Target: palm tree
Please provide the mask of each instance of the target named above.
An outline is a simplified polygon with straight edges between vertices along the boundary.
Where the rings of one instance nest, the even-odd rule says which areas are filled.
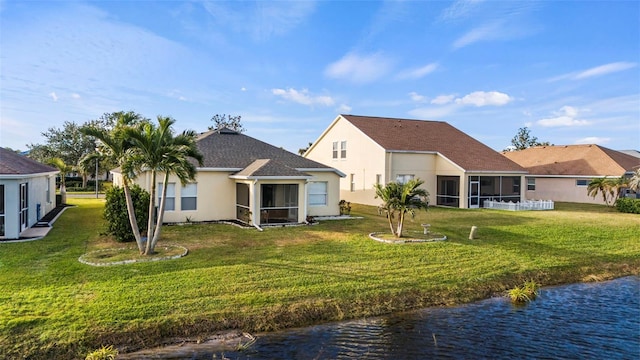
[[[632,190],[637,193],[640,192],[640,167],[638,167],[629,181],[628,186],[630,190]]]
[[[57,168],[60,172],[60,187],[61,203],[66,205],[66,188],[65,181],[67,174],[74,170],[73,166],[66,164],[60,157],[55,157],[48,160],[46,163]]]
[[[594,198],[600,193],[602,194],[603,200],[607,206],[609,205],[608,196],[610,185],[609,179],[605,177],[601,178],[595,178],[591,180],[587,187],[588,195]]]
[[[183,185],[189,181],[195,179],[196,168],[189,158],[197,160],[199,165],[202,165],[203,157],[198,150],[196,144],[196,138],[197,134],[193,131],[186,131],[174,137],[172,126],[176,121],[169,117],[158,116],[158,127],[151,123],[144,123],[135,128],[126,129],[126,135],[131,141],[134,146],[131,150],[130,160],[125,167],[126,171],[133,171],[148,170],[151,174],[151,194],[149,206],[149,217],[147,231],[147,242],[144,254],[149,255],[153,254],[159,237],[164,214],[167,186],[170,174],[177,175]],[[164,174],[162,191],[158,213],[157,221],[154,225],[155,215],[156,180],[158,172]]]
[[[117,117],[116,124],[113,129],[109,131],[105,129],[92,126],[83,127],[81,130],[85,135],[92,136],[100,142],[101,153],[110,158],[122,169],[123,183],[128,215],[133,234],[139,250],[141,254],[144,253],[144,247],[137,221],[130,189],[130,181],[136,177],[136,173],[124,171],[129,160],[129,155],[132,145],[125,135],[125,130],[137,124],[147,121],[140,115],[133,112],[118,112]]]
[[[405,183],[392,182],[383,187],[379,184],[375,184],[376,198],[380,198],[383,202],[381,206],[387,215],[392,234],[396,237],[402,237],[403,227],[406,214],[414,216],[416,210],[428,208],[428,192],[420,187],[425,182],[420,179],[412,179]],[[393,218],[398,214],[397,228],[394,230]]]

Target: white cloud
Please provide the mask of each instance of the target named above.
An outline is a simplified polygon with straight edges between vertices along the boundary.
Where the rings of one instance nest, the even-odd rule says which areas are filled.
[[[423,77],[435,71],[438,67],[438,63],[431,63],[426,65],[419,68],[411,69],[406,70],[397,75],[397,79],[418,79]]]
[[[417,102],[424,102],[426,99],[426,97],[415,92],[411,92],[407,94],[410,96],[410,97],[412,101]]]
[[[577,80],[582,79],[599,76],[626,70],[637,66],[637,63],[623,62],[615,62],[595,67],[581,72],[574,76],[573,78]]]
[[[476,91],[454,101],[458,104],[469,105],[474,105],[478,107],[493,105],[494,106],[501,106],[506,104],[514,100],[507,94],[495,91],[486,92],[482,91]]]
[[[345,104],[341,104],[338,108],[337,111],[342,114],[347,114],[351,112],[352,109],[353,108]]]
[[[574,143],[577,144],[598,144],[603,145],[610,142],[612,138],[598,137],[587,137],[576,140]]]
[[[441,12],[440,19],[445,21],[454,20],[467,17],[472,11],[476,5],[483,2],[483,0],[458,0]]]
[[[70,96],[74,99],[80,99],[81,97],[79,94],[75,93],[74,93]]]
[[[58,101],[58,97],[56,93],[55,92],[51,92],[50,94],[49,92],[49,96],[55,101],[53,102],[56,102]]]
[[[554,117],[546,118],[538,120],[536,123],[537,124],[544,127],[563,127],[580,126],[587,125],[590,123],[585,120],[581,120],[577,119],[578,115],[578,111],[576,108],[569,106],[563,106],[560,110],[553,113]]]
[[[484,41],[497,39],[503,37],[506,30],[501,27],[499,23],[491,23],[471,30],[455,41],[452,45],[454,49],[458,49],[479,41]]]
[[[639,64],[630,62],[616,62],[602,65],[578,72],[573,72],[560,75],[552,78],[547,81],[552,82],[569,79],[572,80],[580,80],[609,74],[626,70],[636,67]]]
[[[450,103],[455,99],[455,95],[440,95],[435,98],[431,100],[431,104],[442,105]]]
[[[303,89],[299,91],[290,87],[289,89],[272,89],[272,94],[282,97],[284,99],[297,103],[305,105],[315,105],[330,106],[334,105],[335,101],[329,96],[314,96],[310,95],[308,89]]]
[[[391,61],[383,56],[379,53],[362,56],[354,53],[348,53],[341,59],[327,66],[325,70],[325,75],[332,78],[343,79],[356,83],[366,83],[374,81],[386,74],[389,70],[391,66]]]

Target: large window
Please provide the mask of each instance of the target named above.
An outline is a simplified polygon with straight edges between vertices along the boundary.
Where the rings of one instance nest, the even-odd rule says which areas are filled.
[[[455,207],[459,207],[459,188],[460,178],[457,176],[437,176],[437,205]]]
[[[518,176],[469,176],[470,190],[473,182],[480,182],[479,197],[479,205],[482,207],[485,200],[505,201],[506,202],[516,202],[520,201],[520,197],[521,189],[520,184],[521,178]],[[473,197],[477,198],[478,194],[469,194],[470,205]]]
[[[401,184],[405,184],[409,181],[415,178],[413,174],[400,174],[396,176],[396,182],[400,183]]]
[[[285,223],[298,222],[298,184],[263,184],[261,187],[261,223]]]
[[[197,183],[189,183],[181,188],[181,210],[197,210]]]
[[[326,206],[328,202],[327,188],[328,188],[327,182],[310,182],[308,186],[308,191],[309,193],[308,198],[309,206]]]
[[[250,201],[250,193],[249,184],[237,183],[236,186],[236,218],[246,223],[250,223],[251,218]]]
[[[5,236],[5,190],[4,185],[0,185],[0,236]]]
[[[175,183],[167,183],[167,189],[165,205],[165,211],[175,211]],[[157,190],[157,206],[160,206],[163,188],[163,183],[158,183]]]

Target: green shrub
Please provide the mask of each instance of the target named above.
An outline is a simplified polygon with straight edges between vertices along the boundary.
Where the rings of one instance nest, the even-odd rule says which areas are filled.
[[[128,215],[124,190],[122,187],[112,187],[106,191],[106,202],[104,212],[104,217],[107,222],[107,233],[114,236],[117,241],[124,242],[136,241],[132,231]],[[140,232],[145,232],[148,219],[148,212],[147,212],[150,196],[148,192],[134,184],[130,188],[137,221]]]
[[[640,214],[640,199],[628,198],[620,198],[616,201],[615,206],[619,212],[628,213]]]
[[[539,284],[532,280],[528,280],[530,281],[525,281],[523,285],[514,288],[508,291],[508,295],[512,301],[512,302],[520,304],[529,302],[535,300],[539,293]]]
[[[107,347],[103,346],[99,349],[95,350],[91,352],[86,356],[85,360],[115,360],[118,354],[118,350],[113,347],[113,344]]]

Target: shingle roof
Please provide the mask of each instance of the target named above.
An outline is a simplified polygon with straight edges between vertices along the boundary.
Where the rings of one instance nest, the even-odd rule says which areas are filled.
[[[521,166],[502,156],[494,150],[445,122],[362,116],[350,115],[341,115],[374,141],[388,151],[403,151],[438,152],[467,171],[480,171],[521,172],[525,171]]]
[[[40,163],[34,160],[4,148],[0,148],[0,175],[20,175],[46,173],[59,171],[56,168]]]
[[[269,159],[258,159],[242,170],[233,175],[235,176],[248,177],[302,177],[310,176],[309,175],[285,165],[277,161]]]
[[[595,145],[540,146],[512,152],[503,152],[504,156],[516,162],[528,170],[530,174],[541,175],[567,175],[590,176],[621,176],[626,172],[640,166],[640,159],[630,155],[594,144]]]
[[[282,172],[286,167],[295,171],[294,169],[314,169],[333,170],[333,168],[282,149],[243,134],[227,129],[219,129],[200,134],[197,140],[197,144],[199,151],[204,155],[203,168],[245,169],[257,160],[262,159],[267,159],[272,160],[263,171],[269,171],[273,172],[276,165]],[[297,176],[302,175],[298,171]]]

